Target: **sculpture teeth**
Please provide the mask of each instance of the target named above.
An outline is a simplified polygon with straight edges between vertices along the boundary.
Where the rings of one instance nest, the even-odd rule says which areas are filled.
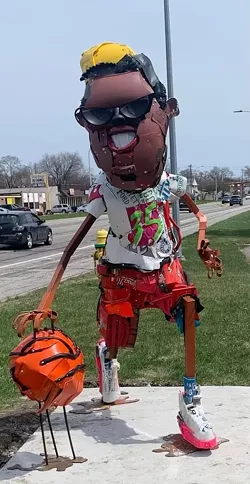
[[[122,132],[124,133],[120,133],[114,134],[111,136],[113,143],[116,148],[123,148],[127,146],[132,142],[135,137],[136,136],[134,132]]]

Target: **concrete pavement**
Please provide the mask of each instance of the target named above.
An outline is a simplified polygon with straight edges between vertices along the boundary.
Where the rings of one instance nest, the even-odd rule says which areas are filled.
[[[249,416],[250,387],[206,387],[202,389],[204,406],[218,436],[229,440],[214,451],[197,452],[178,457],[166,458],[164,453],[152,453],[153,449],[161,448],[164,435],[178,433],[176,418],[178,402],[178,389],[165,387],[128,388],[131,397],[141,398],[138,403],[113,407],[109,410],[104,410],[90,414],[69,414],[69,422],[76,455],[88,458],[86,463],[76,464],[59,473],[54,469],[45,472],[22,470],[7,470],[20,465],[27,469],[33,464],[40,464],[42,459],[39,455],[42,451],[42,441],[40,431],[33,435],[19,451],[0,471],[0,482],[11,484],[84,484],[114,484],[141,484],[163,484],[167,483],[184,484],[248,484],[250,472],[250,449]],[[61,412],[59,408],[52,416],[56,438],[60,455],[70,456],[70,450]],[[76,402],[88,401],[99,394],[97,389],[87,389],[67,410],[83,409]],[[48,429],[45,430],[49,453],[53,451]]]
[[[49,222],[53,230],[54,238],[53,245],[48,247],[42,246],[35,247],[31,251],[7,249],[2,246],[0,249],[0,273],[1,281],[0,302],[9,297],[17,296],[48,285],[65,247],[82,222],[82,218],[66,218]],[[91,256],[96,236],[96,231],[100,228],[108,228],[108,219],[105,214],[97,220],[72,258],[64,276],[64,279],[85,273],[93,268],[93,260]],[[231,207],[217,203],[212,203],[201,205],[200,209],[206,213],[208,218],[208,226],[237,214],[250,210],[250,201],[245,201],[244,207]],[[193,214],[181,212],[181,227],[183,236],[196,232],[198,228],[198,224]]]

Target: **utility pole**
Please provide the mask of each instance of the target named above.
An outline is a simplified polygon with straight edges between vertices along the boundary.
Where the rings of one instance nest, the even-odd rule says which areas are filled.
[[[191,195],[192,193],[192,164],[188,165],[189,167],[189,189]]]
[[[241,196],[243,200],[244,188],[244,169],[242,169],[241,172],[242,172],[241,187]]]
[[[215,199],[217,202],[218,194],[218,178],[216,174],[215,181]]]
[[[171,41],[170,13],[169,0],[164,0],[164,10],[165,32],[166,63],[167,73],[167,85],[168,97],[174,97],[173,82],[172,56]],[[171,173],[177,174],[177,159],[176,138],[175,123],[175,119],[172,117],[169,121],[169,134],[170,156],[170,163]],[[180,222],[179,205],[178,201],[174,201],[172,205],[172,211],[173,219],[179,227],[180,226]],[[179,257],[182,257],[182,252],[181,246],[178,253]]]
[[[89,147],[88,153],[88,157],[89,173],[89,184],[91,189],[92,184],[92,180],[91,167],[91,156],[90,158],[91,151]]]

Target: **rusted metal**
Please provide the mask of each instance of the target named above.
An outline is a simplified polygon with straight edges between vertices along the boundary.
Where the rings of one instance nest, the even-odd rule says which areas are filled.
[[[202,450],[198,449],[186,441],[184,439],[181,434],[170,434],[162,438],[164,442],[161,447],[153,450],[154,453],[165,453],[165,457],[178,457],[190,454],[196,452],[203,453],[212,451]],[[218,439],[218,444],[215,450],[223,443],[228,442],[230,440],[220,437]]]
[[[194,378],[196,373],[195,368],[195,359],[196,355],[195,340],[195,315],[196,311],[195,306],[195,301],[191,296],[186,296],[183,298],[184,304],[184,328],[185,350],[185,376],[187,377]]]
[[[35,330],[40,329],[43,321],[48,318],[52,320],[57,318],[57,313],[56,313],[50,309],[55,296],[56,291],[61,281],[63,275],[70,259],[97,218],[89,214],[88,215],[66,247],[48,287],[42,298],[40,303],[36,311],[21,313],[15,320],[13,324],[14,329],[15,329],[20,337],[23,337],[26,327],[29,322],[32,322]]]
[[[8,470],[19,470],[25,472],[30,472],[35,470],[43,472],[49,471],[53,469],[59,472],[65,471],[67,468],[71,467],[75,464],[81,464],[87,462],[88,459],[81,457],[76,457],[75,459],[71,459],[67,457],[62,456],[56,457],[52,455],[48,455],[48,464],[45,459],[41,464],[35,465],[30,466],[32,467],[24,467],[19,464],[13,465],[15,466],[8,467]]]
[[[223,270],[222,261],[219,259],[220,251],[216,249],[211,249],[209,246],[209,241],[206,237],[207,221],[207,217],[200,211],[198,206],[194,203],[190,196],[186,192],[181,198],[196,217],[199,223],[199,230],[198,235],[197,250],[199,255],[201,259],[204,263],[207,269],[208,273],[208,277],[211,278],[215,272],[219,278],[222,274]]]
[[[77,406],[81,407],[85,407],[83,408],[77,408],[69,411],[69,413],[78,414],[89,414],[95,412],[101,411],[108,410],[112,407],[120,405],[135,403],[136,403],[140,400],[138,399],[130,399],[129,396],[121,396],[121,398],[120,398],[114,402],[109,404],[105,403],[100,399],[96,398],[93,398],[89,403],[89,401],[77,403]]]

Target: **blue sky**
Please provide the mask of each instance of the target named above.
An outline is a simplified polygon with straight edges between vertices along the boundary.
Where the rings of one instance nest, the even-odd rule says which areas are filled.
[[[52,154],[61,151],[79,151],[87,165],[88,153],[88,136],[74,121],[73,113],[83,95],[83,83],[79,82],[80,72],[79,61],[81,52],[92,45],[107,40],[130,44],[136,52],[143,52],[150,57],[161,80],[166,83],[163,11],[163,0],[90,0],[12,0],[2,1],[0,22],[1,102],[0,133],[0,156],[8,154],[17,156],[25,163],[38,161],[45,152]],[[172,44],[175,95],[179,100],[181,115],[176,119],[178,162],[179,169],[183,169],[190,163],[197,167],[203,165],[209,169],[213,165],[228,166],[238,175],[241,168],[250,163],[250,114],[231,114],[234,109],[250,109],[250,0],[170,0],[171,10]]]

